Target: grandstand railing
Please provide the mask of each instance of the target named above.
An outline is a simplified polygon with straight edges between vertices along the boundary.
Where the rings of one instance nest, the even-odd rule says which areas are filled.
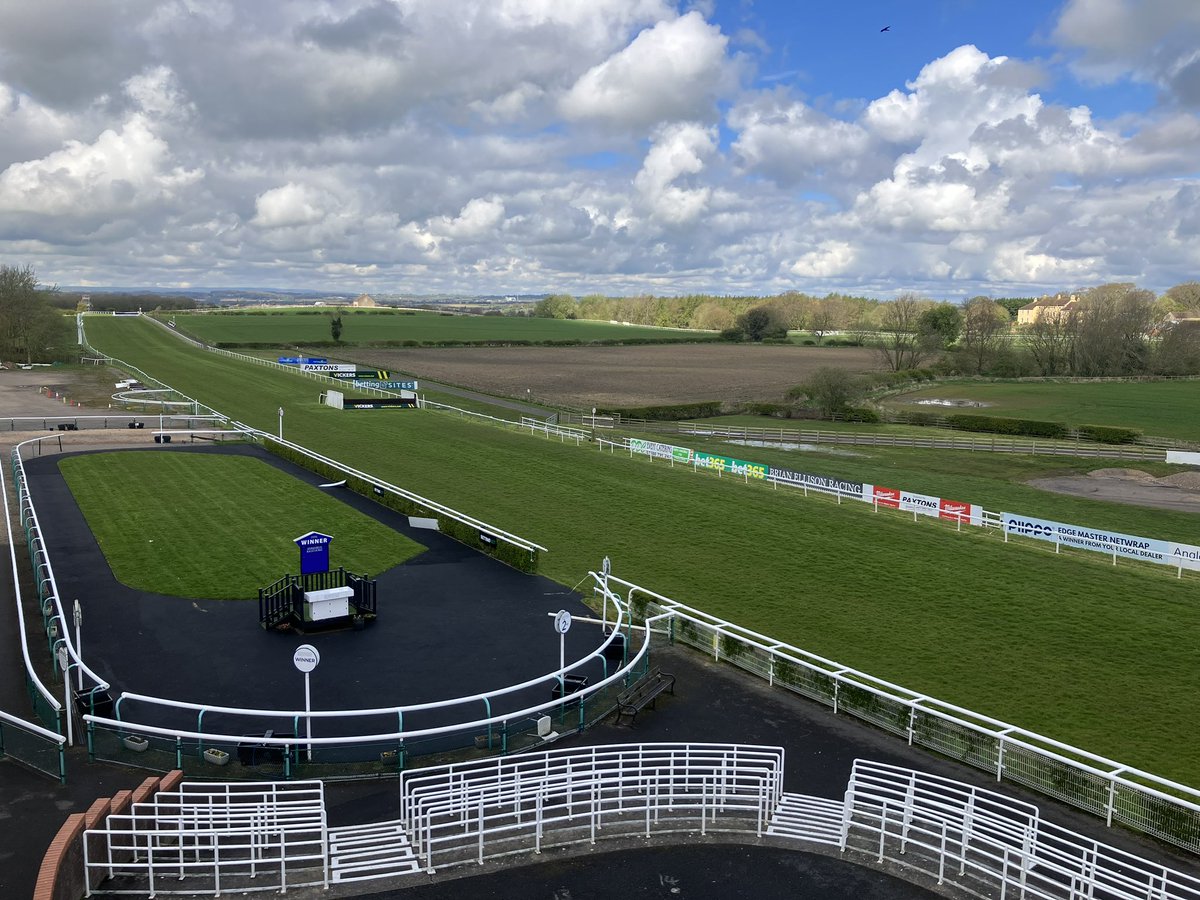
[[[939,885],[947,882],[971,888],[975,894],[1045,898],[1106,898],[1118,900],[1200,900],[1200,879],[1045,821],[1036,806],[952,780],[886,764],[856,760],[845,798],[842,849],[853,848],[936,878]]]
[[[761,677],[768,682],[830,706],[834,712],[855,716],[918,746],[992,774],[995,778],[1027,787],[1104,818],[1107,824],[1119,823],[1200,854],[1200,791],[983,714],[916,692],[708,614],[611,574],[610,587],[627,590],[627,602],[632,616],[658,622],[668,613],[673,639]]]
[[[530,851],[541,852],[542,847],[614,837],[684,830],[696,832],[731,830],[763,834],[782,793],[783,748],[698,743],[596,746],[429,768],[401,775],[401,819],[417,856],[430,873],[442,866]]]
[[[129,813],[108,815],[102,827],[87,829],[83,842],[83,861],[88,897],[101,882],[103,894],[150,896],[161,894],[225,894],[268,890],[284,892],[298,887],[328,887],[328,834],[323,786],[320,782],[266,783],[180,783],[178,791],[157,793],[148,801],[133,804]]]

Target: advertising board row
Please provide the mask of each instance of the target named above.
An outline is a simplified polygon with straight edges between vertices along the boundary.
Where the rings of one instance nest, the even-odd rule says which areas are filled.
[[[975,526],[984,526],[984,509],[978,505],[897,489],[790,470],[652,441],[630,439],[628,446],[634,452],[749,479],[764,480],[827,492],[881,506]],[[1000,513],[1001,525],[1005,532],[1081,549],[1107,553],[1180,568],[1200,571],[1200,546],[1148,538],[1008,513]]]
[[[1089,528],[1005,512],[1001,514],[1002,527],[1007,534],[1014,534],[1076,548],[1101,552],[1177,567],[1200,570],[1200,547],[1192,545],[1132,535],[1101,529]]]
[[[837,494],[877,505],[978,526],[982,524],[982,508],[972,504],[895,489],[782,468],[699,451],[684,447],[646,440],[630,439],[629,446],[633,452],[748,479],[762,480]]]

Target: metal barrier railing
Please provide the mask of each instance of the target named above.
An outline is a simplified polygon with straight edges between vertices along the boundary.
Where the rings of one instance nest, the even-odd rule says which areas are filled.
[[[643,836],[675,830],[720,831],[724,820],[738,820],[735,829],[762,835],[782,794],[783,748],[698,743],[684,744],[621,745],[562,750],[425,769],[401,777],[401,821],[406,828],[416,854],[428,871],[524,850],[539,852],[546,845],[571,842],[570,829],[579,831],[578,839],[595,840],[603,828],[606,836],[616,837],[622,824]]]

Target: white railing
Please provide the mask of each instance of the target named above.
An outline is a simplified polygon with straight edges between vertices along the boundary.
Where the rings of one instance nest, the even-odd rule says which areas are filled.
[[[605,651],[629,620],[617,595],[605,594],[617,608],[612,631],[595,650],[564,668],[519,683],[484,693],[402,706],[332,710],[260,709],[195,703],[125,691],[116,700],[114,718],[85,714],[84,721],[121,734],[133,733],[198,742],[198,747],[239,744],[249,740],[241,730],[236,734],[203,728],[205,716],[219,715],[247,720],[246,727],[269,729],[282,718],[299,724],[305,721],[341,723],[342,735],[333,737],[273,735],[248,738],[255,744],[274,748],[329,747],[352,747],[373,744],[392,745],[424,738],[488,734],[490,747],[492,731],[498,728],[506,741],[508,723],[524,721],[578,704],[582,729],[584,713],[583,701],[621,683],[642,666],[650,650],[651,629],[643,629],[643,644],[634,652],[631,647],[624,664],[616,667],[604,677],[567,696],[512,710],[493,712],[493,703],[533,687],[562,685],[563,677],[595,660],[605,660]],[[122,706],[133,703],[143,704],[147,710],[186,710],[196,713],[196,729],[166,728],[143,719],[122,717]],[[485,716],[431,727],[404,728],[405,716],[474,705],[486,711]],[[372,717],[394,720],[398,728],[365,734],[353,723]],[[588,573],[603,590],[604,576]]]
[[[1010,889],[1019,897],[1068,899],[1105,897],[1109,900],[1200,900],[1200,879],[1097,841],[1043,820],[1036,806],[951,780],[885,764],[856,760],[846,795],[842,846],[873,853],[880,864],[885,860],[935,876],[939,883],[980,882],[1003,898]]]
[[[747,831],[761,836],[782,793],[783,748],[700,743],[686,744],[618,745],[564,750],[451,765],[401,774],[401,818],[417,855],[429,872],[446,865],[460,864],[572,842],[594,842],[598,838],[680,831]]]
[[[548,438],[556,436],[564,443],[569,440],[577,446],[592,439],[591,433],[586,430],[559,425],[529,417],[523,417],[520,421],[493,416],[434,401],[423,399],[421,403],[422,408],[455,413],[461,418],[470,417],[474,420],[484,421],[490,424],[523,432],[527,431],[531,434],[541,434]]]
[[[997,780],[1018,783],[1104,818],[1107,824],[1119,823],[1200,854],[1200,791],[951,703],[947,703],[715,617],[611,574],[609,588],[626,589],[631,614],[655,621],[670,613],[674,639],[780,686],[871,723],[909,742],[992,774]]]
[[[39,428],[43,430],[55,430],[55,426],[61,424],[71,424],[76,426],[75,430],[90,430],[107,429],[138,422],[145,422],[155,418],[165,421],[221,421],[223,417],[211,415],[196,415],[172,413],[159,414],[154,412],[131,414],[40,416],[24,416],[0,418],[0,431],[7,430],[12,431]],[[18,423],[25,424],[26,428],[18,428]]]
[[[363,471],[272,434],[235,421],[232,425],[243,433],[266,444],[274,444],[339,473],[362,480],[376,489],[405,499],[430,511],[454,520],[532,554],[536,551],[549,552],[546,548],[444,505],[392,484]]]
[[[75,666],[99,689],[109,688],[108,683],[83,662],[68,624],[73,620],[63,605],[48,551],[45,544],[22,461],[21,451],[27,441],[13,447],[11,458],[19,509],[20,522],[25,531],[39,602],[48,624],[56,626],[55,654],[60,646],[65,648],[69,659],[68,667]],[[67,733],[71,738],[70,710],[66,709]],[[69,679],[69,672],[63,672],[64,679]],[[46,438],[38,438],[34,441],[40,441]]]
[[[86,830],[83,842],[85,882],[90,897],[93,884],[104,882],[103,894],[152,895],[161,894],[234,893],[329,885],[327,828],[323,784],[315,782],[216,784],[181,783],[177,791],[156,793],[149,801],[133,804],[129,813],[108,815],[102,827]]]

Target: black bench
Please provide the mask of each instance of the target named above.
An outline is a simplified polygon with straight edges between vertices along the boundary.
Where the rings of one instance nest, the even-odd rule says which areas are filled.
[[[61,423],[56,427],[60,431],[78,431],[78,426],[74,423]]]
[[[632,725],[639,710],[649,705],[653,708],[658,695],[665,691],[674,694],[675,676],[656,667],[644,678],[640,680],[617,697],[617,716],[615,724],[619,724],[624,716],[629,716]]]
[[[138,421],[132,421],[127,424],[127,429],[140,429],[144,428],[144,422]]]

